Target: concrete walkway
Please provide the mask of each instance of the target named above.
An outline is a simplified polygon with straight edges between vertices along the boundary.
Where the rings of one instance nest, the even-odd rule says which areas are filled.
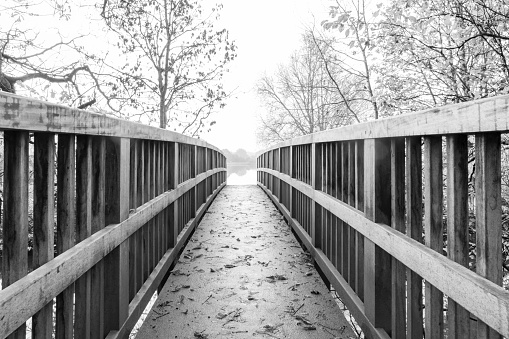
[[[136,338],[254,338],[357,338],[314,268],[309,255],[304,252],[280,214],[258,186],[226,186],[210,207],[184,251]]]

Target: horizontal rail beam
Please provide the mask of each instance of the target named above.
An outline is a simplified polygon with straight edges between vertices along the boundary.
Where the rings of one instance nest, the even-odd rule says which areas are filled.
[[[107,136],[176,142],[206,147],[221,152],[218,148],[202,140],[193,138],[174,132],[117,118],[109,115],[94,113],[61,105],[46,102],[9,93],[0,92],[0,129],[6,129],[73,134]]]
[[[5,337],[21,325],[46,304],[101,260],[116,247],[127,239],[137,230],[186,192],[194,188],[198,183],[219,172],[224,172],[225,168],[219,168],[202,173],[178,186],[173,190],[166,192],[147,202],[125,220],[120,223],[110,225],[99,231],[49,262],[35,270],[6,288],[0,291],[0,320],[2,324],[0,328],[0,337]]]
[[[363,214],[344,203],[319,190],[315,190],[310,186],[277,171],[265,168],[258,168],[258,171],[264,172],[276,177],[298,190],[342,220],[383,249],[399,261],[467,309],[481,320],[505,336],[509,337],[509,322],[503,320],[509,319],[509,292],[502,287],[484,278],[413,239],[387,225],[370,221]],[[493,314],[499,314],[501,317],[493,317]]]
[[[258,153],[259,155],[271,150],[284,147],[304,144],[362,139],[435,135],[457,134],[457,133],[504,132],[509,130],[509,94],[495,97],[483,99],[424,110],[413,113],[351,125],[315,133],[291,139],[280,143]]]

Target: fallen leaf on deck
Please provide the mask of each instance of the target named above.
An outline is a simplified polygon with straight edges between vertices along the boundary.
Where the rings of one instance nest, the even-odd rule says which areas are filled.
[[[273,282],[287,280],[287,278],[285,276],[276,274],[277,275],[269,276],[266,278],[269,279],[269,282]]]

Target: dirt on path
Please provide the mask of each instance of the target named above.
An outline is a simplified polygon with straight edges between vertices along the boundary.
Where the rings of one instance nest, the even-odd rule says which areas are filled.
[[[258,186],[227,186],[219,194],[202,220],[173,270],[167,282],[137,335],[136,339],[153,338],[340,338],[357,338],[313,266],[311,258],[301,247],[281,215]]]

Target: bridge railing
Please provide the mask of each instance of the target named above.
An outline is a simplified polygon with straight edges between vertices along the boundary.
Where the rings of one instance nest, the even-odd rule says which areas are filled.
[[[308,135],[284,142],[260,154],[258,158],[258,183],[274,201],[312,255],[323,276],[336,290],[368,338],[423,338],[442,338],[446,332],[448,338],[482,338],[509,337],[509,292],[501,286],[503,272],[501,211],[501,134],[509,130],[509,95],[453,105]]]
[[[2,286],[0,293],[0,337],[25,338],[27,320],[31,319],[31,333],[34,338],[126,338],[155,291],[164,283],[171,265],[213,199],[226,183],[226,159],[218,149],[202,141],[171,132],[102,115],[2,93],[0,97],[0,128],[3,132],[4,154],[2,231],[3,235]],[[33,234],[32,249],[28,252],[29,235]]]

